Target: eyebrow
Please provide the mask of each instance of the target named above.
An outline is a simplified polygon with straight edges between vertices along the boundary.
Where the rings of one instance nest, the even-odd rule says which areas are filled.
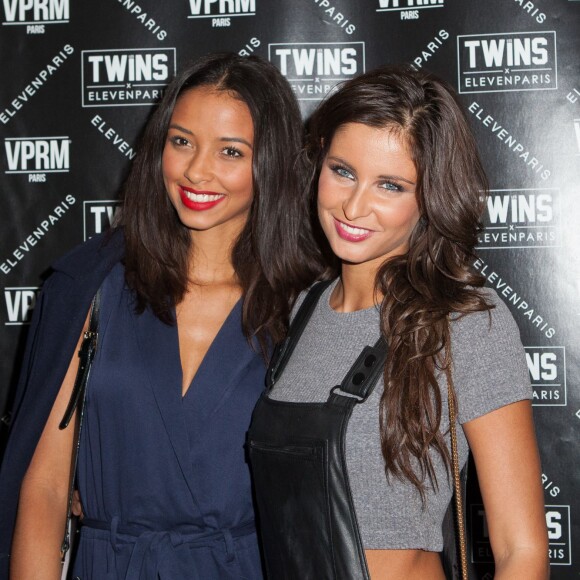
[[[222,137],[221,136],[220,141],[225,142],[235,142],[244,144],[250,148],[251,149],[253,149],[252,145],[249,142],[242,138],[234,137]]]
[[[411,185],[415,186],[416,183],[405,178],[401,176],[393,175],[379,175],[378,178],[388,180],[395,180],[402,181]],[[339,157],[335,156],[329,156],[328,159],[333,160],[342,164],[348,169],[356,173],[353,167],[343,159]]]
[[[219,141],[224,142],[235,142],[244,144],[251,149],[253,149],[252,145],[246,140],[242,138],[236,137],[230,137],[224,136],[219,139]],[[193,135],[193,132],[179,125],[175,124],[172,124],[168,127],[171,129],[175,129],[189,135]]]

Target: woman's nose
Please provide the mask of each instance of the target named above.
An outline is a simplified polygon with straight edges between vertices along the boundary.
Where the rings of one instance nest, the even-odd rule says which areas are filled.
[[[193,154],[185,170],[184,175],[191,183],[199,183],[212,180],[212,171],[210,155],[201,151],[195,151]]]
[[[365,189],[366,188],[358,187],[343,201],[342,209],[347,220],[353,221],[359,218],[367,216],[370,212],[369,196]]]

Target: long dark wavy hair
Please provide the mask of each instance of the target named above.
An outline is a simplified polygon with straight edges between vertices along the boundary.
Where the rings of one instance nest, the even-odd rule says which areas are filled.
[[[138,313],[149,306],[158,318],[169,324],[174,323],[173,306],[182,300],[188,286],[188,269],[192,242],[189,230],[181,223],[164,187],[161,161],[171,116],[179,96],[197,87],[209,86],[238,98],[248,106],[254,126],[254,139],[252,173],[253,181],[253,198],[247,222],[232,250],[232,263],[243,292],[243,330],[248,338],[256,337],[263,353],[285,334],[290,306],[299,291],[309,285],[321,270],[320,254],[313,240],[308,220],[308,202],[304,192],[305,170],[299,154],[302,144],[302,120],[296,100],[288,83],[275,66],[256,56],[243,57],[226,53],[202,57],[186,68],[172,81],[146,127],[139,150],[123,190],[123,208],[117,224],[123,227],[126,243],[125,267],[127,284],[135,293]]]
[[[451,345],[449,315],[459,316],[492,308],[480,290],[484,280],[471,267],[488,185],[473,136],[453,90],[444,82],[430,74],[403,67],[383,67],[364,74],[344,84],[323,102],[310,120],[306,150],[311,163],[310,190],[313,199],[321,167],[337,129],[347,123],[357,123],[392,131],[407,144],[416,167],[418,177],[416,196],[421,216],[410,236],[408,252],[387,259],[377,271],[375,282],[377,292],[384,297],[380,306],[381,331],[389,346],[384,372],[384,390],[380,403],[380,432],[386,473],[411,482],[425,499],[426,479],[438,488],[430,450],[439,454],[449,470],[450,453],[441,429],[442,397],[438,379],[442,374],[451,382]]]

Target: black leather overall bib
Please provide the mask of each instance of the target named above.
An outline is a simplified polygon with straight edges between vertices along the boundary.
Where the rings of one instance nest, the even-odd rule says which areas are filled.
[[[330,389],[328,400],[323,403],[295,403],[272,400],[265,393],[257,403],[249,433],[249,452],[257,500],[259,524],[264,552],[267,577],[272,580],[308,580],[369,579],[366,562],[349,485],[345,456],[345,438],[348,422],[354,406],[366,400],[383,372],[386,346],[381,338],[373,347],[365,347],[340,385]],[[287,339],[275,353],[267,377],[268,388],[272,387],[282,372],[321,294],[329,283],[320,283],[311,289],[294,319]]]
[[[258,507],[258,522],[261,535],[268,580],[369,580],[369,575],[349,485],[345,456],[345,438],[347,426],[354,406],[364,401],[370,395],[382,373],[387,346],[381,339],[372,347],[365,347],[340,385],[329,390],[328,400],[324,403],[295,403],[272,400],[264,393],[255,408],[248,438],[248,445]],[[267,386],[270,390],[285,367],[322,293],[329,283],[319,283],[310,290],[293,321],[287,338],[274,353],[267,377]],[[442,527],[444,546],[441,556],[446,578],[455,580],[460,578],[452,499],[447,510]],[[463,496],[464,500],[467,464],[462,472]]]

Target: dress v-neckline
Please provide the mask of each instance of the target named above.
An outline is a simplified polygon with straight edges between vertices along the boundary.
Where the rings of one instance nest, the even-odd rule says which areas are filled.
[[[179,331],[177,321],[175,325],[175,332],[174,334],[176,341],[177,356],[179,364],[179,372],[180,380],[179,387],[181,394],[181,400],[185,401],[193,386],[197,379],[200,375],[202,370],[207,364],[207,362],[210,358],[210,353],[214,348],[220,336],[229,323],[242,301],[242,296],[235,303],[230,311],[227,315],[222,324],[213,338],[184,394],[183,391],[183,366],[179,341]]]

